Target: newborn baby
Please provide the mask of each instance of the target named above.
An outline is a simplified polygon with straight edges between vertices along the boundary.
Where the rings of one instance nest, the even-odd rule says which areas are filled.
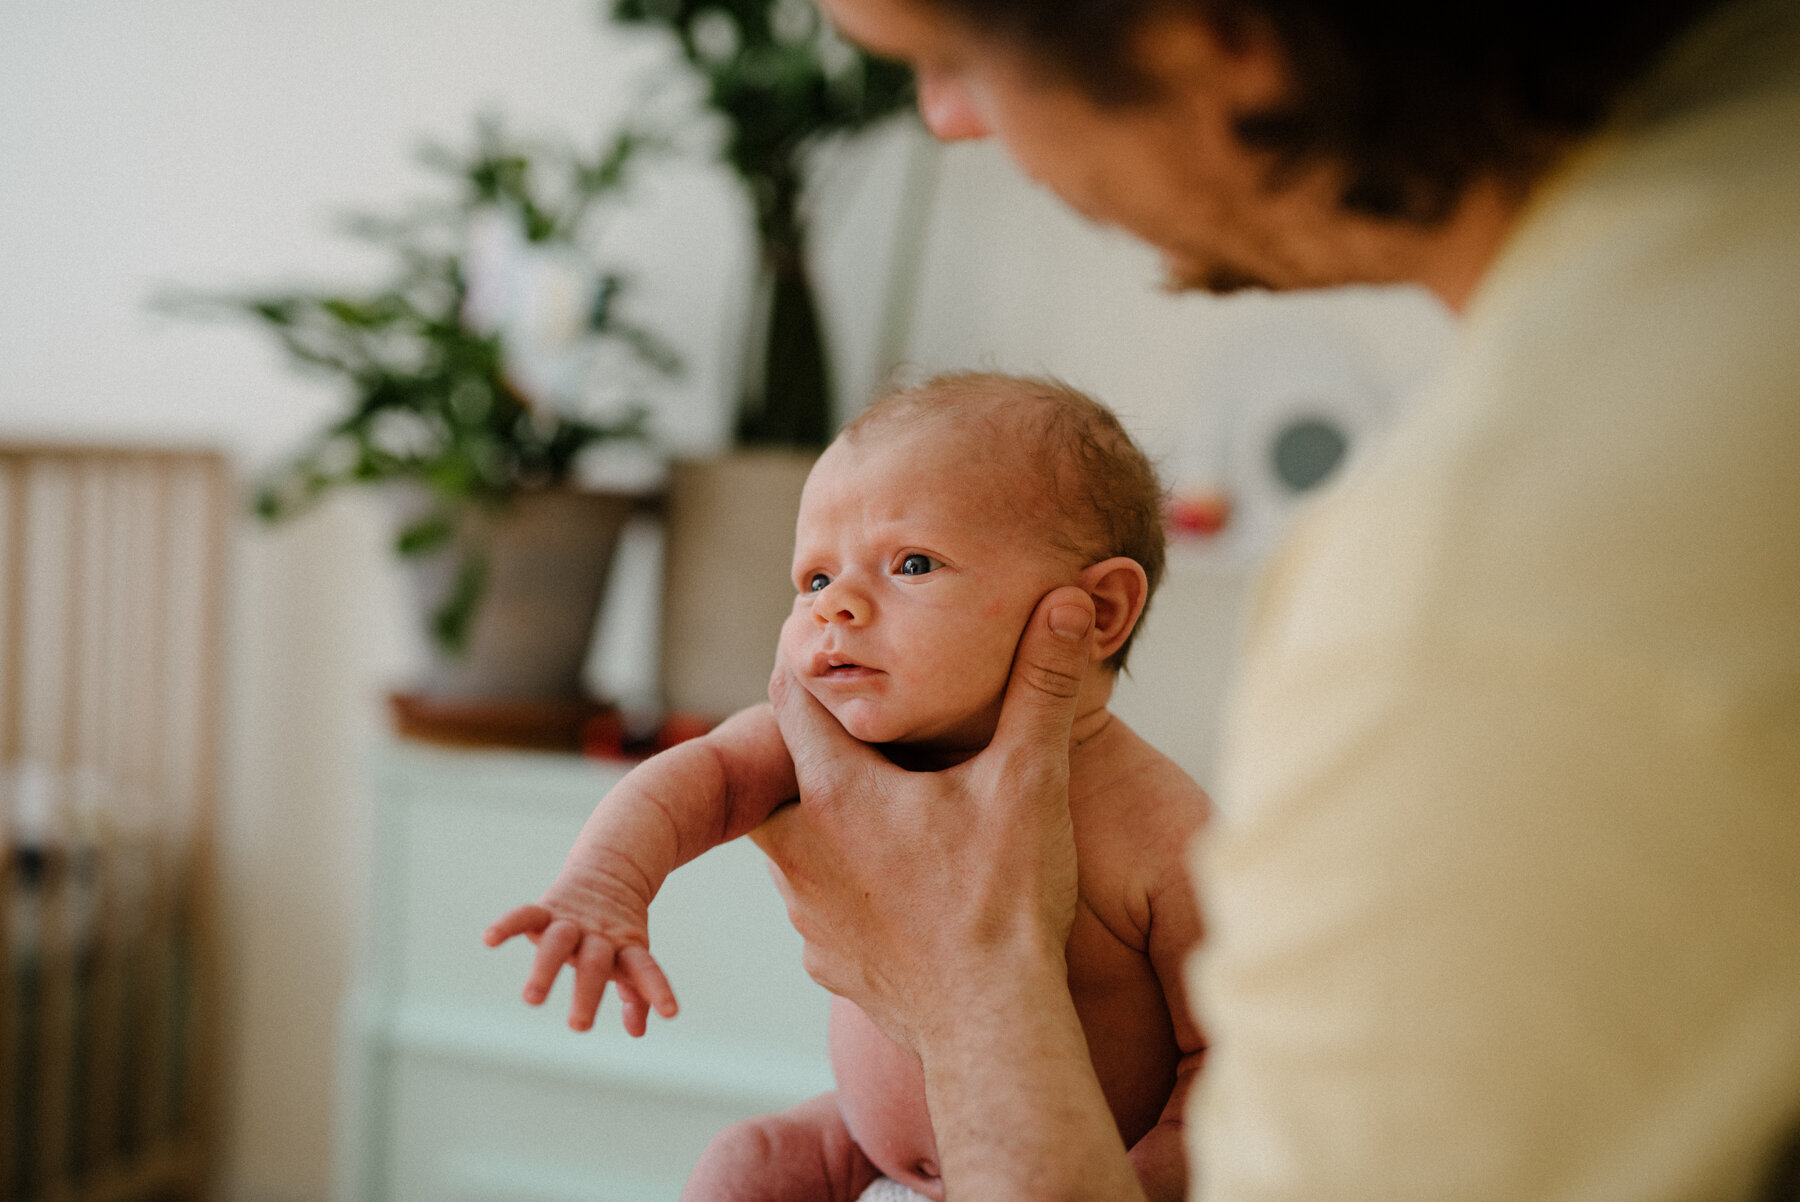
[[[1017,643],[1038,601],[1055,588],[1076,584],[1093,597],[1096,627],[1071,734],[1069,799],[1081,895],[1067,949],[1069,986],[1100,1083],[1149,1197],[1179,1199],[1186,1191],[1181,1129],[1184,1098],[1204,1048],[1183,994],[1181,964],[1201,928],[1182,853],[1209,810],[1203,790],[1108,711],[1109,695],[1163,564],[1160,490],[1152,467],[1106,408],[1059,383],[983,374],[942,377],[880,399],[824,452],[804,487],[792,565],[797,600],[781,634],[780,655],[796,679],[853,735],[911,770],[938,770],[970,759],[993,738]],[[600,801],[548,892],[488,928],[490,946],[524,933],[538,944],[524,997],[539,1005],[565,963],[576,972],[570,1026],[590,1028],[607,980],[616,982],[629,1032],[642,1035],[650,1008],[672,1017],[676,1000],[648,949],[647,908],[668,873],[709,848],[746,833],[797,793],[793,767],[769,706],[755,707],[637,767]],[[896,1183],[933,1199],[943,1199],[921,1065],[847,1000],[833,998],[829,1043],[837,1090],[787,1111],[730,1126],[708,1146],[683,1196],[695,1200],[855,1200],[873,1185],[892,1198]]]

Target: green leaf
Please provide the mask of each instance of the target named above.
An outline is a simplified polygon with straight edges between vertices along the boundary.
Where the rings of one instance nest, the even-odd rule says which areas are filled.
[[[271,521],[302,513],[321,494],[345,484],[404,478],[426,481],[444,499],[487,499],[566,479],[579,450],[605,439],[632,436],[621,426],[532,411],[510,386],[501,340],[461,324],[467,287],[461,260],[470,224],[485,206],[497,204],[517,216],[524,236],[540,240],[584,237],[601,215],[599,199],[619,194],[638,155],[670,145],[654,128],[633,122],[585,155],[512,137],[496,114],[478,117],[472,136],[459,144],[429,143],[417,152],[436,189],[387,214],[358,214],[339,221],[344,231],[379,248],[386,264],[380,275],[361,286],[232,294],[168,294],[152,300],[159,309],[186,316],[237,319],[261,330],[294,368],[338,381],[345,405],[291,462],[270,476],[253,498],[255,511]],[[646,370],[670,371],[674,357],[658,339],[622,320],[610,285],[595,301],[590,323],[595,337],[617,337]],[[428,546],[436,534],[422,528],[410,540]]]
[[[395,552],[402,557],[422,557],[443,548],[455,536],[456,522],[451,515],[441,512],[435,512],[423,518],[404,525],[395,537]]]
[[[461,564],[454,587],[446,600],[430,618],[431,635],[439,647],[450,655],[465,654],[474,618],[486,588],[488,565],[486,557],[470,550]]]

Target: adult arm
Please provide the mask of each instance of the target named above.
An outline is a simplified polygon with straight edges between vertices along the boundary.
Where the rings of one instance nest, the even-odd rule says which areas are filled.
[[[829,989],[859,1004],[885,1032],[921,1057],[943,1178],[950,1197],[1143,1198],[1090,1062],[1086,1042],[1067,989],[1065,947],[1076,904],[1075,853],[1068,808],[1068,741],[1094,617],[1091,600],[1077,588],[1056,589],[1040,603],[1021,641],[995,739],[977,758],[940,773],[908,773],[852,739],[779,667],[770,692],[797,775],[801,803],[778,811],[752,835],[770,857],[793,923],[805,939],[806,970]]]

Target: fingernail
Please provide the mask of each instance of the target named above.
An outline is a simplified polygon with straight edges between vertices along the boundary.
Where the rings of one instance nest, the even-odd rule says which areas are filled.
[[[1078,639],[1086,635],[1090,628],[1092,620],[1091,615],[1085,608],[1073,605],[1065,605],[1054,608],[1049,615],[1049,625],[1056,634],[1069,639]]]

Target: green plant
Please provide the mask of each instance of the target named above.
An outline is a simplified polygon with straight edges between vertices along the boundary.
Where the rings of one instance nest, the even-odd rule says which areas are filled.
[[[707,106],[723,118],[727,133],[720,154],[745,185],[754,207],[766,297],[766,325],[758,373],[743,382],[737,434],[739,442],[822,446],[832,435],[828,357],[813,288],[805,262],[807,223],[803,201],[807,155],[822,137],[855,131],[912,105],[912,76],[903,66],[867,57],[834,37],[810,0],[612,0],[611,13],[620,22],[660,26],[674,33],[684,57],[704,82]]]
[[[272,335],[293,365],[343,382],[350,406],[257,486],[254,508],[271,521],[303,512],[327,492],[346,485],[410,480],[433,500],[395,536],[396,553],[407,557],[459,552],[458,586],[429,621],[432,636],[445,651],[462,649],[487,570],[480,547],[456,544],[456,534],[470,506],[502,506],[520,491],[567,483],[582,451],[607,440],[644,438],[646,410],[639,396],[647,375],[675,372],[677,359],[661,340],[619,313],[623,276],[601,268],[590,253],[605,199],[623,188],[632,159],[657,140],[634,129],[618,134],[590,155],[510,141],[497,119],[482,119],[467,150],[428,145],[420,161],[448,185],[447,194],[419,202],[400,216],[359,215],[348,220],[347,231],[384,249],[392,263],[383,282],[367,290],[292,290],[164,298],[163,307],[190,314],[248,319]],[[547,282],[562,294],[564,312],[552,331],[518,312],[518,292]]]

